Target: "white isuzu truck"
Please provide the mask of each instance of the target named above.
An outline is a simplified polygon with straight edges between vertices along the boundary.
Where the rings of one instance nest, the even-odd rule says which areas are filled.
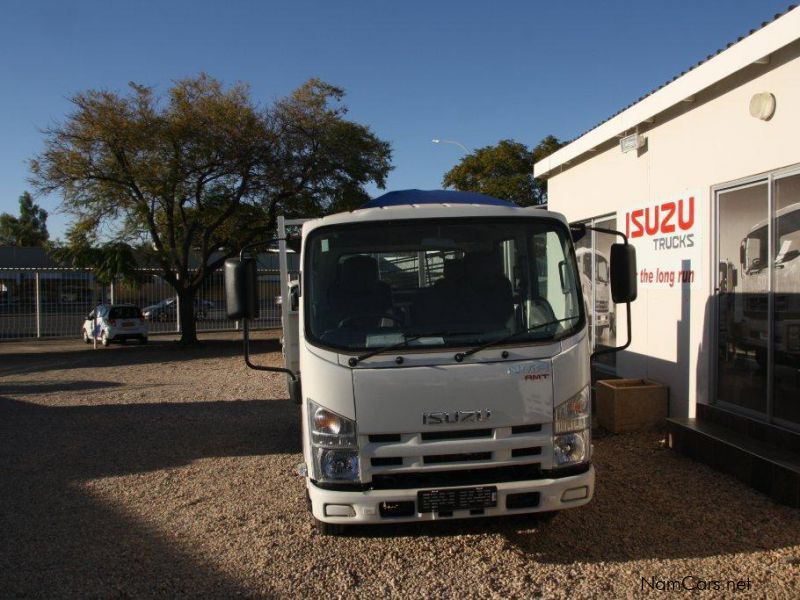
[[[314,519],[323,534],[337,533],[345,525],[478,517],[556,511],[586,504],[593,496],[589,335],[573,241],[586,233],[586,225],[570,227],[562,215],[534,208],[521,208],[487,196],[463,192],[410,190],[385,194],[356,210],[312,220],[279,222],[285,368],[255,366],[250,359],[245,324],[245,359],[250,367],[287,373],[290,396],[301,404],[303,461],[298,470],[304,475]],[[255,263],[245,252],[225,264],[228,316],[246,322],[257,315]],[[636,296],[635,253],[626,242],[612,245],[610,279],[615,303],[631,302]],[[286,226],[301,224],[299,278],[289,283],[286,268]]]

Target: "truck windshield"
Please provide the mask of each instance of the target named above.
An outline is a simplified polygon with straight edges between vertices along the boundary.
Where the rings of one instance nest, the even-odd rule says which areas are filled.
[[[584,322],[574,254],[566,227],[558,220],[543,218],[406,220],[325,227],[312,231],[306,242],[303,289],[306,337],[311,341],[337,350],[361,351],[399,344],[410,347],[454,347],[483,344],[514,334],[512,344],[551,341],[578,331]],[[532,330],[535,325],[550,322],[554,324]]]

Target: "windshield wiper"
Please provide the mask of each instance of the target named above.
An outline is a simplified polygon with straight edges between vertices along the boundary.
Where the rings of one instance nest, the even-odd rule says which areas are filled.
[[[388,351],[403,347],[414,341],[424,337],[442,337],[446,336],[474,334],[478,332],[457,332],[440,331],[436,332],[415,333],[408,336],[401,342],[387,346],[377,348],[356,357],[351,357],[348,361],[349,366],[354,367],[360,362],[366,359]]]
[[[517,337],[538,329],[568,321],[571,321],[580,318],[577,316],[574,316],[538,324],[522,330],[513,333],[498,339],[482,344],[462,353],[457,353],[454,358],[458,362],[462,362],[465,357],[476,353],[482,350],[495,345],[500,344]]]

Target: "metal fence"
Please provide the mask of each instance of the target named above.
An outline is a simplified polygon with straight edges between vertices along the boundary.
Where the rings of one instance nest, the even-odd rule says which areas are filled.
[[[99,284],[91,271],[72,269],[0,269],[0,340],[39,338],[79,337],[84,319],[91,309],[99,304],[110,303],[131,303],[147,310],[150,334],[181,332],[174,289],[155,271],[142,271],[142,280],[135,284],[117,282],[107,285]],[[226,318],[225,311],[223,270],[219,269],[210,275],[195,297],[195,312],[198,332],[220,331],[238,329],[239,323]],[[258,270],[259,292],[259,318],[250,325],[254,330],[280,327],[280,306],[275,302],[280,293],[280,277],[278,269]]]

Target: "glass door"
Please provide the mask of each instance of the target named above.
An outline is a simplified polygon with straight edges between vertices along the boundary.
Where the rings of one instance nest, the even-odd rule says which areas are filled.
[[[742,185],[716,190],[716,254],[718,265],[715,291],[717,352],[714,400],[739,411],[795,429],[800,428],[800,168],[773,173]]]
[[[716,365],[716,401],[729,404],[766,416],[768,392],[768,320],[769,238],[768,181],[764,181],[719,191],[716,196],[717,218],[717,242],[718,276],[716,290],[718,351]]]
[[[774,178],[773,191],[774,204],[772,281],[773,297],[773,312],[772,327],[774,342],[772,357],[773,365],[772,407],[775,420],[798,426],[800,422],[800,172]]]
[[[588,319],[591,344],[592,348],[616,347],[619,327],[625,328],[625,314],[619,314],[625,307],[616,307],[611,297],[609,276],[610,272],[610,247],[618,238],[614,235],[587,230],[586,236],[576,243],[576,254],[586,312]],[[616,230],[616,216],[607,216],[584,221],[586,225]],[[600,354],[596,359],[596,363],[611,371],[616,369],[616,353]],[[626,330],[619,335],[619,339],[625,339]]]

